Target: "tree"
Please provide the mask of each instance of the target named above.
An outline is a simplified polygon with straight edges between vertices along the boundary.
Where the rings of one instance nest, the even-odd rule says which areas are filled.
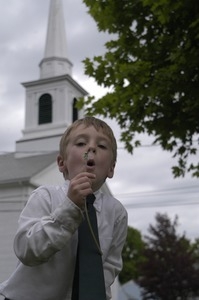
[[[127,237],[123,250],[122,254],[123,264],[123,268],[119,275],[119,280],[122,285],[130,280],[134,280],[137,279],[139,275],[138,268],[138,267],[142,261],[143,262],[144,258],[142,254],[144,247],[144,242],[142,239],[141,233],[136,229],[133,228],[129,226],[128,228]]]
[[[135,147],[140,146],[141,142],[137,137],[141,133],[145,133],[154,137],[153,144],[160,144],[163,150],[170,151],[178,161],[177,165],[172,167],[174,177],[184,176],[188,171],[194,176],[199,178],[199,163],[193,161],[197,152],[197,142],[199,131],[199,119],[198,115],[199,107],[199,0],[194,0],[113,0],[83,0],[97,24],[99,31],[106,31],[111,34],[110,41],[106,43],[106,53],[101,56],[95,56],[92,60],[88,58],[84,59],[85,67],[85,73],[89,76],[94,78],[97,83],[109,89],[109,93],[97,100],[92,95],[79,101],[79,107],[86,106],[88,114],[96,114],[115,119],[121,128],[121,139],[124,143],[127,150],[132,154]]]
[[[190,241],[183,235],[177,235],[178,218],[176,217],[172,224],[171,222],[166,214],[156,214],[156,226],[149,225],[149,231],[150,235],[146,237],[146,246],[144,253],[146,259],[140,267],[140,274],[139,283],[145,290],[143,297],[143,299],[165,300],[175,300],[177,299],[182,300],[193,299],[193,297],[199,295],[199,288],[198,284],[199,272],[198,266],[199,262],[198,249],[198,242],[192,245]]]

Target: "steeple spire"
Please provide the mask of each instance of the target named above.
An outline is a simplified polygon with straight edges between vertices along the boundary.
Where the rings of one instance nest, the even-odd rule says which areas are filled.
[[[22,83],[26,90],[26,99],[25,126],[22,138],[16,142],[16,152],[23,155],[32,155],[32,153],[37,153],[45,151],[57,151],[60,139],[68,125],[72,123],[76,119],[83,117],[83,110],[78,111],[75,104],[78,98],[83,97],[88,94],[72,77],[71,73],[72,63],[67,59],[65,27],[63,13],[62,0],[51,0],[50,5],[46,43],[44,57],[40,64],[40,79],[38,80]]]
[[[68,60],[67,55],[67,46],[66,39],[65,26],[63,8],[62,0],[51,0],[50,5],[49,15],[45,49],[44,57],[40,64],[40,79],[69,74],[71,76],[72,63]]]

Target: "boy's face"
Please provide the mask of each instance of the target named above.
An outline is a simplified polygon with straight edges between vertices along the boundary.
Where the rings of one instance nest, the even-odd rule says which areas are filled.
[[[60,171],[66,176],[64,177],[70,180],[78,174],[82,172],[87,172],[94,173],[96,176],[95,180],[93,180],[92,185],[93,191],[99,189],[106,179],[107,177],[112,178],[114,173],[114,169],[113,156],[110,139],[104,134],[102,130],[97,131],[93,126],[85,127],[83,124],[72,130],[66,149],[65,156],[63,159],[63,164],[61,169],[58,161]]]

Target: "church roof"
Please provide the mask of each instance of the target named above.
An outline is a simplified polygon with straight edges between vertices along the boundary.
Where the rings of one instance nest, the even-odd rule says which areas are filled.
[[[22,181],[22,182],[30,180],[30,178],[40,172],[47,167],[56,161],[57,152],[50,152],[52,153],[30,156],[16,157],[16,153],[9,153],[1,155],[0,156],[0,184],[11,183]]]

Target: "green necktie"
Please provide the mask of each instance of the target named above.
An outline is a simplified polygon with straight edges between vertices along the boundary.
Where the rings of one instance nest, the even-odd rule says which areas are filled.
[[[93,232],[95,236],[95,240],[93,237],[86,217],[79,227],[78,232],[78,244],[76,264],[73,286],[72,300],[106,300],[106,296],[103,270],[102,259],[101,254],[97,246],[96,241],[99,245],[98,229],[97,224],[96,212],[93,204],[96,197],[92,194],[86,198],[87,204],[87,209],[91,227]]]

